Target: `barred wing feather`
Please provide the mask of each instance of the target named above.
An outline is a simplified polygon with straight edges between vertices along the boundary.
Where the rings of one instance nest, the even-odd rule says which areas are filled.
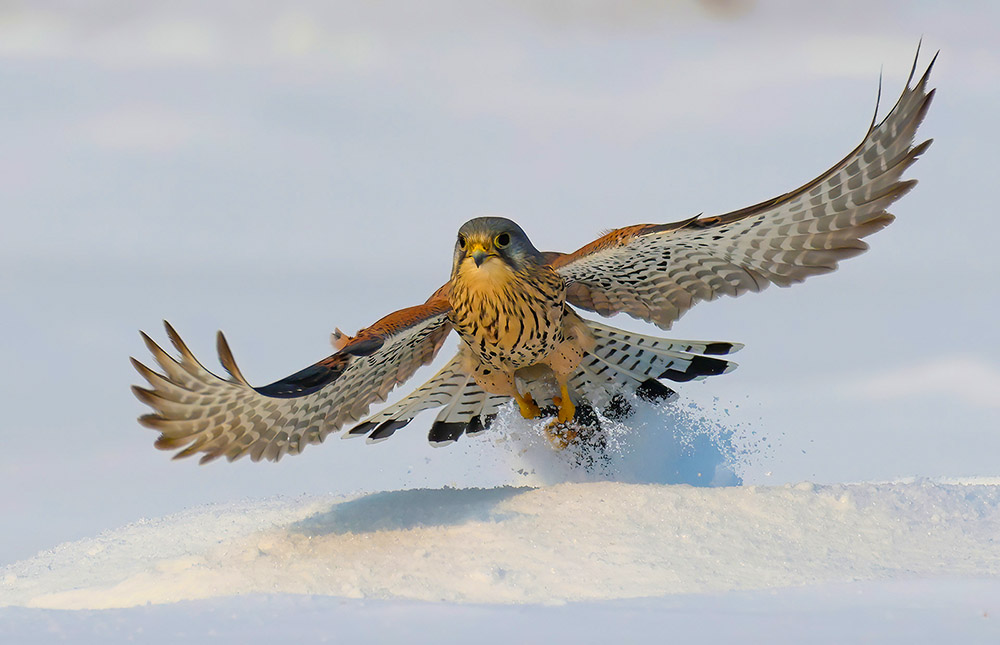
[[[913,144],[915,134],[926,113],[934,93],[926,88],[933,61],[912,88],[913,71],[897,104],[880,124],[873,123],[861,144],[835,166],[801,188],[753,206],[719,216],[691,219],[664,225],[644,224],[617,229],[571,254],[549,254],[551,264],[568,280],[567,301],[574,305],[607,316],[622,312],[667,329],[696,302],[762,290],[771,283],[786,287],[817,274],[833,271],[841,260],[860,254],[868,248],[862,239],[888,225],[894,218],[886,209],[917,182],[901,179],[901,175],[932,142]]]
[[[328,434],[364,417],[373,402],[382,401],[395,386],[407,380],[419,367],[432,361],[450,330],[446,298],[393,313],[345,342],[340,351],[297,373],[266,386],[254,388],[243,378],[220,331],[218,338],[219,356],[230,378],[218,377],[200,364],[169,323],[166,332],[180,356],[176,360],[143,333],[144,341],[163,372],[159,373],[132,358],[133,364],[151,387],[132,387],[137,397],[156,411],[140,418],[141,423],[162,433],[155,445],[164,450],[180,449],[175,458],[203,453],[202,463],[226,456],[229,462],[247,455],[253,460],[278,460],[285,454],[298,454],[309,444],[320,443]]]

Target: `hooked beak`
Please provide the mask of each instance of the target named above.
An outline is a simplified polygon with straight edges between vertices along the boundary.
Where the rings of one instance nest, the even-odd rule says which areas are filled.
[[[477,267],[480,267],[482,264],[490,255],[483,244],[475,243],[471,247],[467,255],[473,259]]]

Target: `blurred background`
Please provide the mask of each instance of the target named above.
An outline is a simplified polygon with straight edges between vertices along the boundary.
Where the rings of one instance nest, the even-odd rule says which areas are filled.
[[[860,0],[829,4],[753,0],[425,2],[0,2],[0,564],[143,517],[155,517],[204,503],[270,496],[450,485],[495,485],[516,481],[517,461],[489,459],[497,444],[489,435],[437,450],[425,443],[431,412],[377,447],[335,439],[277,464],[174,462],[151,446],[156,434],[134,422],[146,410],[128,391],[138,380],[127,357],[148,358],[138,328],[165,342],[159,320],[170,319],[204,363],[214,369],[214,331],[224,328],[244,373],[254,383],[269,383],[327,355],[334,325],[351,333],[395,309],[420,302],[447,279],[455,230],[470,217],[493,213],[517,220],[539,248],[570,251],[613,227],[727,212],[796,188],[839,160],[861,140],[870,120],[883,71],[882,116],[899,96],[923,35],[918,72],[941,50],[931,83],[940,90],[919,136],[937,141],[908,174],[922,183],[892,208],[899,220],[870,240],[873,251],[796,288],[701,304],[674,326],[674,337],[743,341],[736,373],[680,388],[686,399],[748,442],[740,473],[749,484],[1000,475],[1000,336],[997,331],[1000,266],[993,237],[1000,100],[1000,3]],[[656,335],[656,328],[618,317],[616,325]]]

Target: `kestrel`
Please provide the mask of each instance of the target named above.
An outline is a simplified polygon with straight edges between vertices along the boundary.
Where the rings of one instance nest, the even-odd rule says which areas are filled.
[[[872,122],[861,144],[829,170],[802,187],[762,203],[719,216],[692,218],[669,224],[640,224],[615,230],[572,253],[538,252],[520,226],[507,219],[486,216],[468,221],[458,231],[450,279],[423,304],[394,312],[352,336],[334,332],[335,354],[270,385],[254,388],[244,379],[220,331],[217,350],[229,378],[220,378],[202,367],[169,324],[165,328],[181,358],[174,359],[143,333],[143,338],[163,372],[159,373],[131,359],[150,387],[132,387],[139,400],[156,410],[139,422],[162,433],[154,445],[182,457],[203,453],[202,463],[222,457],[279,460],[348,425],[345,437],[366,436],[372,442],[386,439],[424,410],[442,408],[429,432],[429,442],[442,445],[486,430],[500,407],[513,398],[524,418],[538,417],[551,400],[556,411],[548,430],[557,446],[573,441],[573,420],[583,409],[613,407],[627,392],[654,399],[674,395],[660,380],[680,382],[726,373],[736,366],[723,357],[743,347],[737,343],[673,340],[634,334],[580,317],[578,309],[609,316],[622,312],[666,329],[696,302],[760,291],[772,283],[784,287],[835,269],[839,262],[869,248],[861,239],[887,226],[894,218],[885,209],[917,183],[900,177],[932,141],[912,145],[935,91],[925,88],[934,60],[912,89],[916,60],[900,99],[881,123]],[[459,351],[437,374],[406,397],[367,418],[371,403],[384,401],[391,390],[433,360],[451,330],[458,332]]]

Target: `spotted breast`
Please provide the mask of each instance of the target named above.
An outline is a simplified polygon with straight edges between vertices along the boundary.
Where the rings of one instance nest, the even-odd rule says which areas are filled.
[[[548,266],[538,263],[519,271],[504,262],[494,261],[479,267],[472,262],[459,264],[452,285],[450,297],[452,307],[450,317],[451,323],[462,339],[485,366],[509,372],[538,363],[557,345],[563,341],[563,323],[566,289],[563,277]]]

